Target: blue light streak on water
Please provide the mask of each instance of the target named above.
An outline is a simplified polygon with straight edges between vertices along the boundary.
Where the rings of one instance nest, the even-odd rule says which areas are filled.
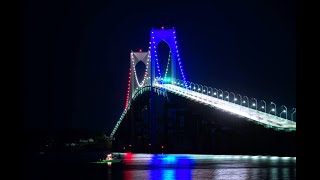
[[[159,179],[163,180],[180,179],[184,179],[186,180],[191,179],[192,175],[192,166],[194,165],[194,161],[191,156],[185,155],[164,155],[160,154],[162,155],[153,155],[149,161],[149,165],[154,168],[151,169],[149,175],[149,179]]]
[[[154,154],[156,155],[152,155],[149,162],[149,165],[153,166],[156,165],[160,166],[165,165],[172,165],[179,166],[183,165],[187,166],[191,166],[195,163],[193,157],[189,155],[183,155],[167,154],[169,155],[163,154]]]

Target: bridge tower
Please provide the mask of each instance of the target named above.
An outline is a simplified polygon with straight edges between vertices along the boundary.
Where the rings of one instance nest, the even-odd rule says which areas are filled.
[[[175,28],[169,29],[164,29],[162,26],[162,29],[152,29],[150,32],[150,51],[151,59],[152,67],[151,65],[152,71],[151,77],[152,81],[152,85],[153,87],[155,82],[154,80],[157,78],[163,78],[159,65],[161,63],[159,62],[156,48],[161,41],[163,41],[167,43],[170,49],[171,53],[171,78],[176,78],[177,72],[177,70],[180,66],[181,75],[181,79],[185,80],[184,81],[184,84],[187,86],[180,59],[176,37],[176,33],[174,29]],[[179,66],[178,65],[178,68],[177,66],[177,62]]]
[[[130,56],[130,67],[131,71],[130,80],[130,94],[129,99],[131,100],[136,90],[138,90],[138,88],[146,86],[150,86],[151,79],[150,78],[151,70],[150,55],[150,51],[146,52],[138,51],[140,52],[135,52],[131,51]],[[139,82],[136,71],[136,66],[140,61],[143,62],[146,68],[144,74],[143,80],[140,82]]]

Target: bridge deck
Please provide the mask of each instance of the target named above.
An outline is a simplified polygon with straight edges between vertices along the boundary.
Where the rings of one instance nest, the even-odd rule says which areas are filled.
[[[176,94],[207,105],[218,108],[231,113],[244,117],[248,119],[257,123],[262,124],[267,127],[278,129],[291,131],[292,130],[296,130],[296,122],[292,121],[273,115],[266,113],[250,108],[246,107],[214,97],[197,92],[190,90],[171,84],[156,84],[157,87],[165,88],[168,91]]]
[[[296,122],[292,121],[270,114],[266,113],[250,108],[246,107],[214,97],[197,92],[187,89],[171,84],[154,84],[158,88],[162,88],[177,95],[184,97],[203,104],[210,106],[214,108],[218,108],[222,110],[245,118],[250,121],[252,121],[256,123],[261,124],[268,128],[272,128],[277,130],[294,131],[296,130]],[[113,130],[110,136],[111,140],[112,139],[127,111],[130,107],[130,101],[129,104],[128,109],[125,109]],[[148,89],[142,88],[142,91],[138,91],[135,95],[140,94],[146,91],[151,91],[150,87],[146,88]]]

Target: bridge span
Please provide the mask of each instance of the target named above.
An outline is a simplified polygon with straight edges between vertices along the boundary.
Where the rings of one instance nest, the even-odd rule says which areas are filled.
[[[275,103],[271,102],[272,107],[263,100],[258,101],[254,98],[250,99],[246,96],[237,95],[231,92],[224,91],[187,81],[184,73],[178,48],[176,33],[175,29],[164,29],[162,26],[162,29],[152,29],[150,32],[150,37],[149,48],[147,52],[130,52],[130,65],[128,81],[128,88],[125,108],[110,135],[109,139],[113,140],[116,132],[130,108],[130,106],[137,96],[146,92],[151,92],[151,95],[155,92],[165,94],[169,92],[181,97],[191,100],[194,102],[203,104],[211,108],[220,110],[238,117],[243,118],[253,123],[259,124],[263,127],[285,132],[296,131],[296,120],[293,119],[297,108],[293,108],[290,115],[286,106],[282,105],[280,113],[277,113],[277,108]],[[168,45],[170,50],[166,67],[165,73],[162,75],[159,65],[159,61],[156,47],[163,41]],[[143,80],[139,82],[136,70],[136,65],[140,62],[144,63],[146,68],[144,74]],[[150,101],[152,101],[152,95],[150,97]],[[233,100],[229,96],[233,95]]]

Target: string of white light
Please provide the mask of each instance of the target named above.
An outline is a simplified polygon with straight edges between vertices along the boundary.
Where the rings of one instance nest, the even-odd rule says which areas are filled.
[[[128,85],[127,94],[126,99],[126,101],[125,110],[128,106],[129,98],[130,90],[130,86],[131,82],[130,84],[131,80],[131,67],[129,70]]]
[[[171,57],[171,50],[170,52],[169,50],[168,61],[166,69],[164,78],[166,78],[169,67],[169,65]]]
[[[185,87],[187,87],[187,85],[183,70],[181,60],[180,62],[180,57],[177,44],[176,37],[176,33],[177,32],[173,31],[175,42],[175,46],[176,50],[175,48],[177,55],[177,57],[181,73],[181,74],[183,78]]]

